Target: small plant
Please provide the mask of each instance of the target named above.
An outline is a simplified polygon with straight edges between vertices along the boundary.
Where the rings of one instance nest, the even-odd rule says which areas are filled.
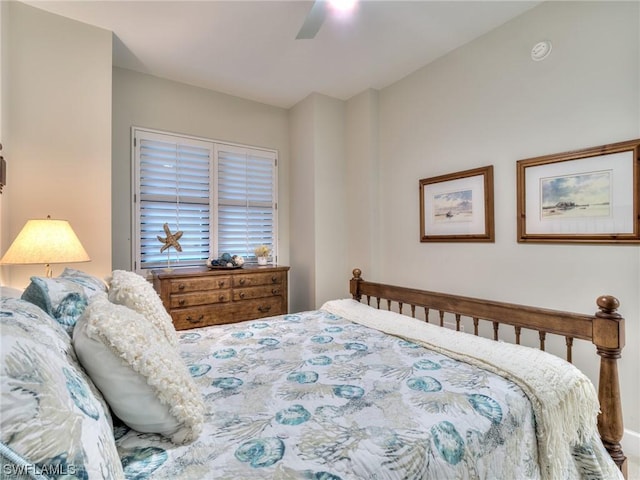
[[[270,248],[266,245],[258,245],[254,250],[255,256],[258,257],[268,257],[270,252]]]

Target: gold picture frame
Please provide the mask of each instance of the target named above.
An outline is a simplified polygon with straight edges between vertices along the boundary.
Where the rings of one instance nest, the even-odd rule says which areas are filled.
[[[640,139],[521,160],[517,161],[517,230],[518,242],[607,244],[612,243],[640,243],[640,207],[638,191],[640,187]]]
[[[419,180],[420,210],[420,242],[495,242],[493,179],[493,165]]]

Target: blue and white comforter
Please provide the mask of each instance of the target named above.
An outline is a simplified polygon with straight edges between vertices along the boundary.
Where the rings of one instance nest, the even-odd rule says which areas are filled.
[[[416,343],[349,321],[325,309],[228,325],[191,330],[180,334],[182,356],[202,391],[208,410],[205,427],[197,442],[178,447],[157,435],[137,433],[124,426],[116,427],[116,442],[127,478],[136,479],[450,479],[535,479],[543,477],[539,464],[534,413],[530,401],[518,385],[498,375],[428,349]],[[584,474],[600,459],[587,448]]]

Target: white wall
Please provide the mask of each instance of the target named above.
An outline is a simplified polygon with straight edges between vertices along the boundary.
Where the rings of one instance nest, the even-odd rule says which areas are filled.
[[[113,161],[112,165],[113,199],[113,268],[131,269],[131,126],[137,126],[191,135],[217,140],[275,149],[279,151],[278,170],[278,188],[279,264],[289,265],[289,148],[288,113],[284,109],[123,69],[113,67]]]
[[[640,433],[640,370],[640,281],[640,246],[541,245],[516,243],[516,161],[520,159],[640,138],[640,4],[636,2],[547,2],[385,89],[379,93],[379,185],[380,224],[378,233],[383,254],[378,257],[380,273],[362,272],[365,278],[441,291],[587,313],[596,312],[595,299],[602,294],[615,294],[621,302],[621,311],[626,317],[627,346],[620,364],[625,427]],[[419,243],[418,180],[486,165],[494,165],[496,243]],[[576,346],[575,361],[597,383],[597,367],[589,367],[586,361],[596,355],[592,345]],[[552,54],[541,63],[530,60],[531,46],[546,38],[554,44]],[[562,355],[564,343],[552,344]]]
[[[295,312],[314,308],[315,302],[316,275],[315,270],[315,211],[315,178],[313,173],[315,168],[314,113],[314,96],[309,96],[290,110],[291,176],[291,197],[292,201],[290,206],[291,224],[291,262],[292,268],[289,275],[289,286],[290,290],[289,301],[290,311]]]
[[[45,12],[18,2],[2,2],[3,40],[2,78],[3,98],[3,143],[8,172],[8,183],[2,194],[2,209],[3,251],[15,237],[28,219],[50,217],[69,220],[92,260],[89,264],[79,264],[85,271],[102,277],[111,271],[111,90],[112,36],[110,32]],[[3,281],[6,285],[25,288],[31,275],[43,275],[45,266],[2,266]],[[54,274],[58,274],[65,265],[54,265]]]
[[[339,297],[344,290],[344,283],[350,269],[346,268],[347,224],[347,214],[345,142],[345,103],[326,96],[314,95],[316,102],[314,178],[316,182],[314,189],[315,203],[315,236],[316,288],[315,307],[318,308],[325,302]]]
[[[378,220],[380,208],[378,191],[379,173],[378,142],[378,91],[369,89],[352,98],[346,103],[346,174],[347,182],[346,203],[348,223],[347,228],[347,252],[349,275],[356,266],[370,275],[378,274],[378,259],[381,254],[378,234],[379,225]]]
[[[344,296],[348,268],[346,263],[347,243],[347,172],[345,160],[345,102],[319,94],[312,94],[294,107],[290,114],[290,123],[292,154],[292,195],[291,218],[292,258],[290,311],[299,311],[320,307],[325,301]]]

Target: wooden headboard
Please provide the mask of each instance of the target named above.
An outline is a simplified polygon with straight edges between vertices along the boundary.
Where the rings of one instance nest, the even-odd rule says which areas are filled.
[[[587,315],[434,292],[365,281],[360,269],[354,269],[350,285],[350,293],[355,300],[360,301],[365,297],[367,304],[371,305],[371,299],[375,298],[375,307],[381,308],[381,300],[389,311],[395,301],[398,305],[398,311],[416,317],[416,309],[423,309],[425,320],[429,322],[431,312],[437,313],[440,326],[444,326],[445,313],[454,315],[456,328],[460,330],[461,317],[473,318],[474,334],[478,336],[480,320],[491,322],[493,329],[493,339],[498,341],[500,325],[508,325],[514,327],[516,343],[520,343],[521,329],[538,331],[540,347],[544,351],[547,334],[564,336],[566,345],[566,360],[572,361],[573,339],[592,341],[600,358],[600,368],[598,394],[601,412],[598,418],[598,427],[603,444],[627,479],[627,460],[620,443],[624,430],[617,363],[625,343],[624,320],[617,312],[620,303],[614,296],[604,295],[595,300],[599,310],[593,315]],[[411,312],[403,312],[404,308]]]

